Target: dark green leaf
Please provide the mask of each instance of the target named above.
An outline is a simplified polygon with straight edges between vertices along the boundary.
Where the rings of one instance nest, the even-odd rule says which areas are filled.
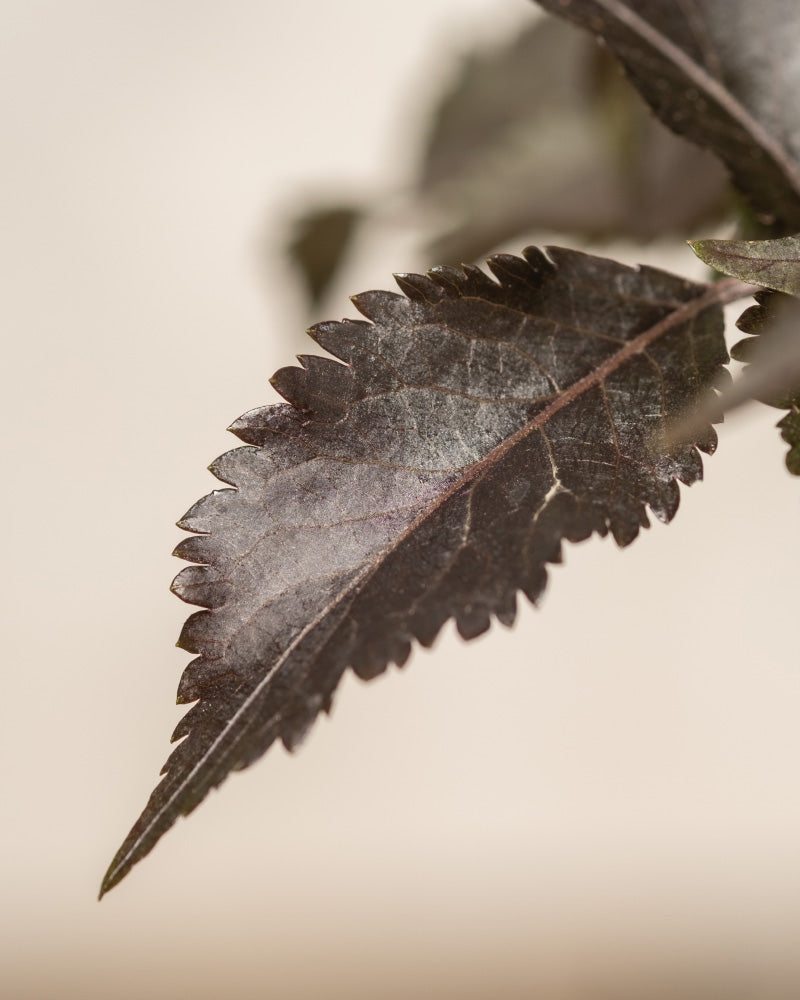
[[[800,8],[795,0],[693,0],[689,5],[683,0],[538,0],[541,6],[588,29],[603,39],[623,63],[630,77],[657,115],[672,129],[717,154],[729,168],[735,183],[765,218],[783,232],[800,231],[800,58]]]
[[[714,240],[695,241],[690,244],[698,257],[710,266],[723,273],[757,285],[796,296],[800,295],[800,237],[789,236],[774,240],[748,241]]]
[[[179,523],[194,534],[179,544],[177,554],[193,563],[173,583],[177,595],[206,609],[188,618],[179,645],[197,655],[181,677],[179,702],[196,702],[173,733],[179,742],[164,768],[164,777],[109,868],[102,891],[114,886],[180,816],[189,812],[231,771],[251,765],[277,738],[293,749],[330,700],[347,666],[366,679],[407,660],[414,640],[429,646],[450,617],[466,639],[486,631],[493,616],[508,626],[515,620],[518,589],[535,603],[545,587],[548,563],[560,561],[562,543],[610,533],[625,546],[648,524],[647,506],[663,521],[671,520],[680,502],[677,480],[692,484],[703,472],[696,446],[711,452],[717,439],[710,425],[692,443],[666,452],[653,446],[657,431],[713,379],[726,359],[720,304],[730,291],[725,282],[705,287],[651,268],[634,269],[599,258],[551,247],[546,255],[531,247],[522,259],[500,254],[489,261],[497,282],[473,266],[397,277],[404,295],[370,291],[353,299],[367,320],[320,324],[311,331],[315,341],[345,363],[313,356],[301,356],[302,368],[281,368],[272,382],[288,402],[245,413],[231,428],[248,445],[225,454],[210,467],[230,487],[201,499]]]

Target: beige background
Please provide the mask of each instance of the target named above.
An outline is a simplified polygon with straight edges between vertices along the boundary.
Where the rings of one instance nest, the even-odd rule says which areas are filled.
[[[565,997],[790,995],[800,914],[800,673],[797,662],[798,483],[784,474],[774,412],[757,407],[723,428],[721,448],[671,527],[657,525],[625,553],[599,540],[570,549],[539,612],[525,606],[517,625],[465,646],[448,629],[435,650],[367,686],[348,676],[333,710],[292,759],[277,747],[253,769],[230,780],[98,906],[100,876],[156,781],[179,712],[172,699],[186,655],[172,647],[186,609],[168,594],[177,516],[213,485],[206,464],[236,442],[223,429],[238,414],[273,397],[266,378],[293,355],[305,320],[299,293],[277,253],[280,220],[321,184],[377,194],[387,163],[401,180],[413,160],[417,105],[459,45],[533,15],[523,0],[433,0],[261,3],[2,0],[0,11],[3,388],[2,785],[0,792],[0,993],[13,998],[319,997]],[[419,266],[410,240],[378,230],[367,236],[350,291],[388,282],[389,272]],[[673,265],[693,267],[688,251],[677,250]],[[343,287],[336,314],[349,311]]]

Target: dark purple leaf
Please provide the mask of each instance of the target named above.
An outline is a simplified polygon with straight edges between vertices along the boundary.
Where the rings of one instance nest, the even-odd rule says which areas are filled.
[[[564,249],[530,250],[521,258],[500,254],[489,261],[497,282],[475,267],[397,276],[405,296],[377,290],[353,299],[367,320],[320,324],[311,331],[316,342],[345,363],[315,356],[301,356],[302,366],[278,370],[272,383],[289,402],[252,410],[231,428],[247,444],[218,458],[211,470],[231,487],[202,498],[179,523],[194,534],[180,543],[176,554],[196,564],[179,574],[173,588],[183,599],[206,608],[187,619],[179,644],[196,655],[180,680],[179,702],[195,702],[173,734],[179,742],[164,768],[164,776],[109,869],[102,891],[116,884],[178,818],[193,809],[231,770],[249,766],[277,739],[295,748],[320,711],[329,709],[334,690],[347,666],[366,679],[407,660],[414,640],[429,646],[450,617],[465,639],[484,633],[493,617],[509,626],[515,619],[518,590],[535,603],[546,585],[546,563],[560,561],[562,543],[611,532],[620,545],[628,545],[648,523],[647,505],[660,520],[671,520],[680,502],[677,480],[690,484],[703,474],[697,447],[710,452],[717,440],[710,425],[691,443],[666,452],[655,444],[667,420],[713,380],[726,358],[720,306],[738,282],[705,287],[651,268],[636,269]]]

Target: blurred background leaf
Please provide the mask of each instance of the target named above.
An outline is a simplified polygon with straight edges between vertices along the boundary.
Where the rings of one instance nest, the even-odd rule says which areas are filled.
[[[319,304],[347,256],[358,223],[363,213],[359,208],[347,205],[331,205],[312,208],[294,220],[294,230],[289,239],[287,251],[293,264],[304,280],[309,301],[312,307]]]
[[[700,222],[721,217],[728,205],[724,172],[714,159],[673,136],[651,116],[606,51],[565,23],[548,19],[534,22],[505,45],[488,52],[478,50],[465,59],[459,76],[437,110],[417,191],[449,216],[450,227],[434,235],[429,244],[431,256],[452,263],[476,259],[499,244],[536,230],[547,230],[595,240],[620,237],[646,241],[662,234],[688,232]]]
[[[416,174],[404,192],[386,191],[383,208],[379,200],[361,209],[327,200],[306,207],[293,224],[286,248],[306,287],[311,308],[318,307],[342,267],[360,218],[389,211],[392,225],[417,224],[426,264],[477,262],[495,248],[515,249],[525,237],[540,231],[600,242],[617,237],[643,242],[669,234],[689,237],[699,226],[712,227],[734,208],[723,169],[714,157],[674,135],[655,119],[623,76],[613,57],[573,25],[551,18],[531,19],[501,43],[480,41],[464,54],[429,111],[427,127],[423,126]]]

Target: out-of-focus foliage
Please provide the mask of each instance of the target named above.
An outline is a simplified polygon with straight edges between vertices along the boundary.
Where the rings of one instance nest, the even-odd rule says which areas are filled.
[[[691,4],[680,0],[536,0],[543,8],[584,28],[599,37],[620,60],[632,82],[662,121],[674,131],[716,154],[728,168],[737,188],[749,200],[764,224],[774,227],[776,237],[800,230],[800,57],[800,23],[797,0],[692,0]]]
[[[391,192],[392,220],[412,221],[418,227],[425,260],[454,264],[477,261],[503,242],[512,242],[538,231],[598,240],[617,236],[644,242],[663,234],[693,235],[702,224],[712,226],[732,208],[724,171],[714,157],[674,135],[651,115],[622,75],[615,60],[584,33],[557,19],[534,19],[502,44],[479,43],[462,57],[429,110],[422,132],[417,173],[403,192]],[[326,206],[305,211],[290,239],[289,252],[309,290],[310,303],[319,304],[348,247],[356,215],[352,205]],[[318,230],[323,246],[313,247]],[[363,217],[375,210],[364,205]]]
[[[361,214],[360,209],[347,205],[313,208],[294,222],[294,230],[287,248],[290,258],[305,282],[309,300],[313,307],[319,303],[338,272],[347,254]]]
[[[503,46],[469,54],[435,112],[416,192],[429,209],[444,216],[446,228],[429,238],[430,256],[455,263],[476,259],[500,243],[539,230],[594,239],[619,237],[642,241],[668,233],[690,234],[697,225],[719,218],[729,206],[723,171],[714,158],[673,135],[649,114],[609,54],[587,37],[555,19],[535,22]]]

